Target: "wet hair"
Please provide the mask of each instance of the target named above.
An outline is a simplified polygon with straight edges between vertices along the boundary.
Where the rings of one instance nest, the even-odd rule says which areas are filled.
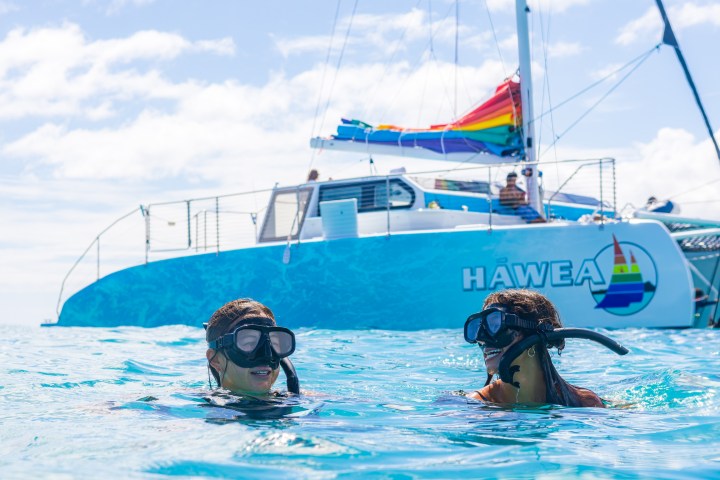
[[[519,177],[517,176],[519,175],[515,172],[510,172],[509,174],[508,172],[506,179],[515,178]]]
[[[241,298],[227,303],[215,312],[211,317],[208,322],[206,330],[206,341],[211,342],[233,330],[244,323],[242,319],[253,317],[265,317],[271,320],[274,326],[276,323],[274,315],[268,307],[257,301],[247,298]],[[219,386],[221,383],[219,372],[208,362],[208,367]]]
[[[539,362],[545,381],[547,403],[576,407],[585,406],[598,406],[599,398],[590,391],[573,385],[564,380],[557,371],[552,362],[548,348],[557,348],[560,353],[565,347],[564,338],[552,343],[542,342],[535,345]],[[485,300],[484,306],[495,303],[502,304],[508,313],[513,313],[522,318],[552,325],[556,329],[563,326],[558,312],[554,305],[547,297],[536,291],[525,289],[509,289],[491,293]]]

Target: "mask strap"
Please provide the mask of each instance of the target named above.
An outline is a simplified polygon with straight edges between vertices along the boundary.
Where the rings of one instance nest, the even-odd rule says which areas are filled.
[[[211,379],[211,361],[218,355],[219,351],[220,350],[215,350],[215,353],[210,360],[209,358],[207,362],[208,384],[211,390],[213,389]],[[222,376],[220,373],[221,372],[217,372],[220,379],[224,376],[224,371]],[[217,389],[221,387],[221,383],[218,383]],[[226,369],[227,367],[227,362],[226,364]]]
[[[211,379],[211,377],[210,364],[208,360],[207,366],[208,384],[210,390],[212,390],[213,389]]]
[[[495,308],[505,313],[507,313],[506,310],[506,306],[502,304],[498,303],[494,303],[485,307],[483,310],[487,310],[491,308]]]

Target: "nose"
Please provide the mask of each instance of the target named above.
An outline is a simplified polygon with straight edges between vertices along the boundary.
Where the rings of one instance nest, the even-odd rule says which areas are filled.
[[[273,352],[271,348],[270,342],[268,338],[264,338],[263,345],[260,352],[262,356],[268,358],[272,356]]]

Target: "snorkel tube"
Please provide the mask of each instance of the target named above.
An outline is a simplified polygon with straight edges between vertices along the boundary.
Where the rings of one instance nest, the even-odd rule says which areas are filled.
[[[299,380],[296,373],[294,366],[288,357],[281,358],[280,364],[286,376],[286,383],[288,392],[298,395],[300,394]]]
[[[541,342],[548,343],[568,338],[578,338],[590,340],[600,344],[620,355],[628,354],[629,350],[614,340],[600,333],[589,330],[577,328],[560,328],[551,331],[534,334],[520,341],[508,349],[501,359],[498,370],[499,370],[500,379],[504,382],[519,388],[519,383],[513,380],[514,374],[519,370],[518,366],[511,366],[512,362],[521,354],[530,347]]]

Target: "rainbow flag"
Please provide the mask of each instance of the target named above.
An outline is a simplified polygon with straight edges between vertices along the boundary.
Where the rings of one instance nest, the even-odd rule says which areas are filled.
[[[507,80],[497,88],[493,97],[456,121],[451,123],[434,125],[424,129],[399,127],[394,125],[383,125],[373,126],[359,120],[342,119],[336,134],[329,139],[317,139],[312,145],[319,149],[331,145],[337,149],[350,149],[336,144],[355,142],[359,147],[372,145],[422,149],[441,155],[456,153],[483,153],[495,155],[499,157],[509,157],[518,155],[522,149],[521,129],[522,121],[522,113],[520,97],[520,83]]]

